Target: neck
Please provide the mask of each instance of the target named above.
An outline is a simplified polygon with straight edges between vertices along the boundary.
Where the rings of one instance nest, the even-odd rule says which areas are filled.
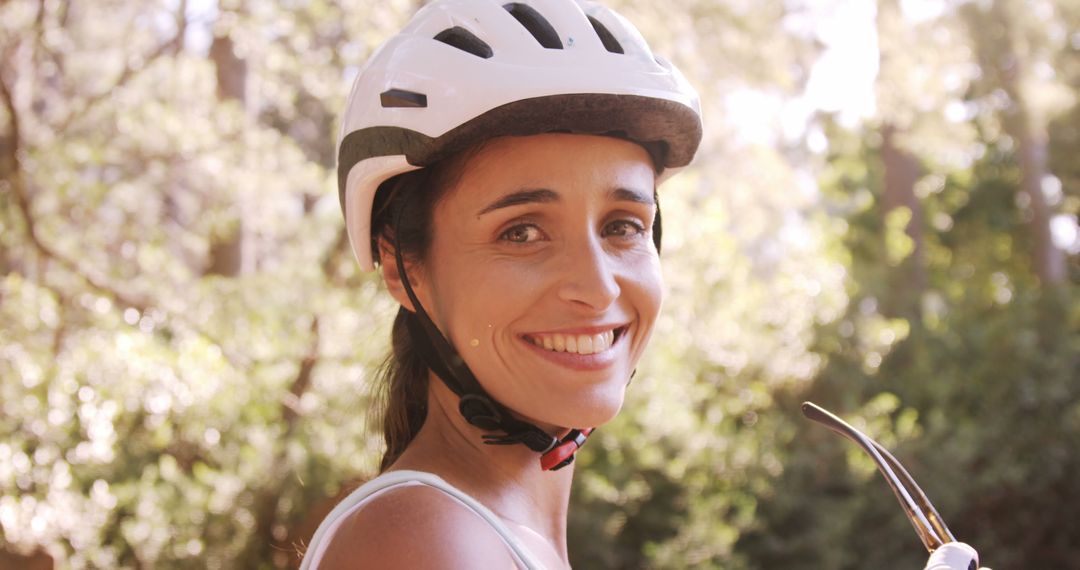
[[[558,471],[541,471],[540,455],[523,445],[489,445],[483,443],[482,436],[485,432],[467,423],[457,410],[458,398],[436,376],[430,375],[427,416],[420,431],[396,462],[391,466],[390,470],[413,469],[435,473],[480,501],[505,521],[527,527],[544,538],[563,560],[567,560],[566,541],[567,510],[573,473],[573,464]]]

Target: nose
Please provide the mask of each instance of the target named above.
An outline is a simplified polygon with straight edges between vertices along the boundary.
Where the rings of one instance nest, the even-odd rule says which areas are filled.
[[[621,291],[615,269],[616,262],[604,249],[597,239],[593,238],[581,243],[568,247],[565,253],[561,279],[559,286],[559,298],[583,309],[602,311],[608,308],[618,297]]]

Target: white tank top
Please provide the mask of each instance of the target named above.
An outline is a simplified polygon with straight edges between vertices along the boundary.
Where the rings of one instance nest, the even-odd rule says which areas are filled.
[[[529,570],[543,570],[544,566],[538,562],[501,521],[487,508],[472,497],[431,473],[416,471],[403,470],[387,472],[369,481],[351,493],[330,512],[318,527],[308,547],[301,563],[300,570],[316,570],[320,563],[333,536],[344,521],[376,497],[391,489],[409,486],[424,485],[440,490],[483,519],[501,538],[508,548],[518,568]]]

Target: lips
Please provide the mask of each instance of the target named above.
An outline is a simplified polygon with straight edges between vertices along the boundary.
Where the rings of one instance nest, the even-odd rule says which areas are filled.
[[[526,340],[536,346],[552,352],[588,355],[601,353],[610,349],[625,327],[613,327],[605,330],[591,331],[587,333],[535,333],[524,335]]]

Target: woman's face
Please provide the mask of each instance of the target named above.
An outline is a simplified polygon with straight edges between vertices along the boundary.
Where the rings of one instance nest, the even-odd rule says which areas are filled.
[[[651,231],[655,211],[653,162],[641,146],[614,138],[563,134],[495,139],[467,161],[460,178],[435,207],[432,245],[426,260],[413,277],[421,302],[490,395],[514,411],[541,426],[587,427],[610,421],[622,405],[625,386],[648,340],[661,305],[661,273]]]

